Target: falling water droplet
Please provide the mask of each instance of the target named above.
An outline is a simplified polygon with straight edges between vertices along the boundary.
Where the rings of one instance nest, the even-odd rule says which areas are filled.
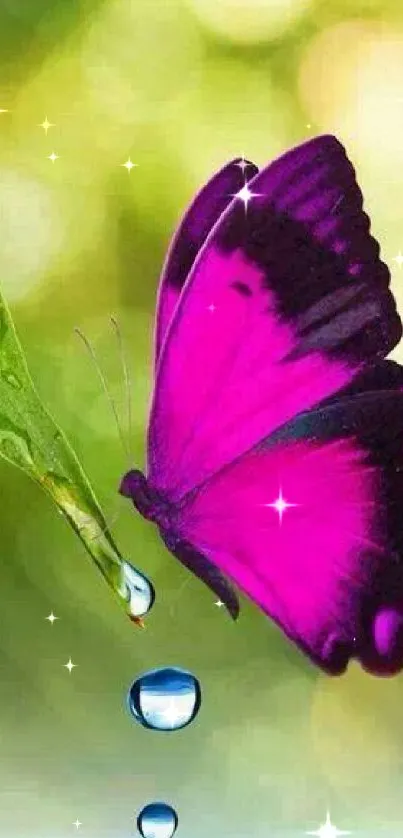
[[[156,730],[167,731],[177,730],[185,727],[194,720],[199,710],[201,702],[201,691],[199,682],[191,673],[177,667],[155,669],[144,674],[133,682],[128,695],[128,704],[130,712],[136,720],[145,727]]]
[[[166,803],[155,802],[145,806],[138,816],[137,821],[137,829],[144,838],[172,838],[178,826],[178,816],[174,809]]]
[[[122,575],[120,592],[124,597],[128,603],[128,609],[130,616],[135,618],[142,617],[148,613],[152,607],[155,600],[155,592],[150,580],[126,561],[122,561],[121,570]]]

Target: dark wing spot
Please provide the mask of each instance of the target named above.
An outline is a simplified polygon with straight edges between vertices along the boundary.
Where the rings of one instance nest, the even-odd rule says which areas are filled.
[[[232,283],[231,282],[231,287],[238,291],[242,296],[248,297],[252,296],[252,291],[249,286],[244,283],[240,281],[236,281]]]

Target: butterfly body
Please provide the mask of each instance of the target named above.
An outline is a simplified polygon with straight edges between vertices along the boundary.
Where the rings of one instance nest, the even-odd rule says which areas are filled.
[[[314,663],[330,674],[342,673],[353,656],[372,672],[386,676],[403,667],[403,367],[385,359],[401,338],[402,326],[390,288],[390,275],[372,235],[355,173],[342,145],[333,136],[322,136],[295,148],[259,172],[249,161],[232,161],[213,177],[192,202],[175,235],[163,269],[158,298],[155,340],[155,382],[149,422],[146,476],[135,470],[124,477],[121,488],[143,516],[156,524],[168,549],[219,596],[235,618],[240,607],[230,579],[248,595]]]
[[[169,532],[173,530],[173,523],[175,516],[175,507],[163,494],[152,487],[141,470],[133,469],[125,475],[121,483],[120,489],[120,493],[125,496],[130,498],[138,511],[145,519],[156,524],[161,528]]]

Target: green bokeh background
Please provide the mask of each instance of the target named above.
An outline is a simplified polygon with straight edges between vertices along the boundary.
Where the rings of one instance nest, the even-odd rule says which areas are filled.
[[[380,682],[353,666],[342,679],[329,680],[317,673],[254,606],[245,601],[239,623],[234,626],[207,591],[168,555],[151,527],[137,518],[116,490],[127,461],[93,367],[73,331],[79,325],[95,346],[119,409],[124,417],[124,386],[116,341],[108,319],[115,314],[125,336],[133,379],[133,424],[131,442],[136,463],[141,466],[151,375],[153,313],[159,270],[172,230],[195,190],[227,159],[243,153],[261,165],[292,145],[324,130],[339,133],[356,165],[384,256],[392,268],[394,290],[402,306],[401,275],[394,257],[403,246],[400,200],[403,186],[403,14],[398,0],[276,0],[35,0],[0,0],[0,135],[0,277],[40,394],[73,442],[101,500],[122,551],[154,580],[158,600],[144,632],[130,626],[74,535],[37,487],[6,463],[0,462],[1,599],[0,644],[0,835],[9,838],[64,838],[77,833],[72,821],[81,820],[80,836],[122,838],[135,833],[135,813],[152,799],[165,799],[178,810],[182,838],[235,838],[300,835],[324,822],[327,808],[337,826],[360,835],[401,835],[403,762],[403,677]],[[125,693],[133,677],[152,666],[170,664],[188,667],[202,680],[203,704],[196,723],[178,734],[158,734],[138,728],[125,711]],[[129,157],[139,166],[129,173],[122,165]],[[52,609],[59,619],[52,627],[45,619]],[[70,657],[77,666],[70,675],[63,666]],[[47,133],[39,125],[46,117],[54,124]]]

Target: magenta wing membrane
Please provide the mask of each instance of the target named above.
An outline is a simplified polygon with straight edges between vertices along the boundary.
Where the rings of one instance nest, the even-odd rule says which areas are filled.
[[[363,393],[390,390],[403,391],[403,367],[395,361],[389,360],[385,360],[367,367],[336,394],[321,402],[320,408],[335,403],[341,399],[345,399]]]
[[[221,573],[216,565],[212,564],[208,559],[185,540],[179,536],[173,524],[173,518],[178,516],[176,510],[150,486],[142,472],[137,469],[132,469],[122,477],[119,489],[120,494],[132,500],[134,506],[143,517],[158,524],[160,534],[166,546],[184,566],[192,571],[194,575],[203,581],[219,598],[226,607],[231,617],[236,620],[239,612],[239,605],[237,596],[229,582]]]
[[[207,236],[219,217],[242,186],[257,173],[258,169],[252,162],[237,158],[224,166],[200,191],[185,214],[172,240],[161,276],[157,305],[155,336],[155,364],[157,364],[164,339],[179,297],[196,257]]]
[[[284,632],[319,665],[332,674],[342,672],[351,656],[358,657],[366,668],[377,674],[391,674],[403,667],[403,392],[391,391],[365,392],[301,415],[221,471],[190,495],[181,509],[180,533],[187,539],[280,625]],[[277,501],[282,497],[282,513]]]
[[[148,440],[148,480],[175,503],[259,442],[298,415],[347,388],[367,368],[385,356],[400,340],[402,328],[389,287],[390,273],[379,257],[379,246],[369,232],[369,220],[362,208],[362,197],[351,165],[341,144],[332,136],[322,136],[296,148],[257,174],[249,183],[250,197],[248,204],[236,197],[221,214],[197,255],[176,306],[160,358],[151,413]]]

